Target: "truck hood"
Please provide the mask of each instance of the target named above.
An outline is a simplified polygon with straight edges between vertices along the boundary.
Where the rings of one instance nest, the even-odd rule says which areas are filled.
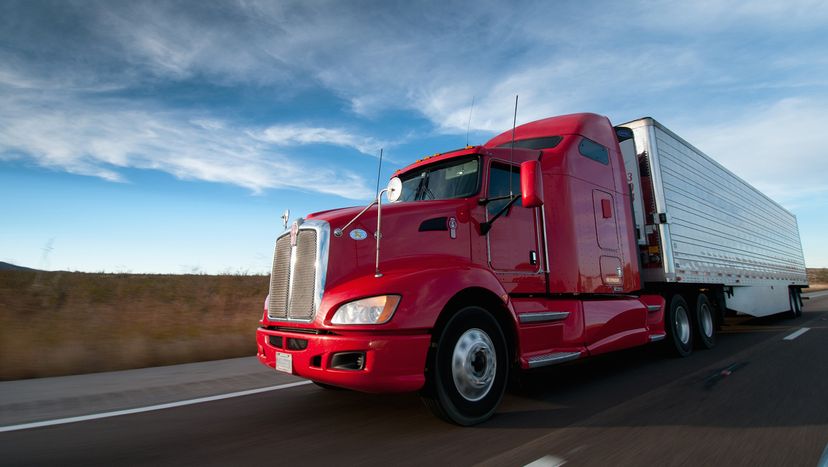
[[[476,228],[470,218],[470,201],[463,199],[405,202],[384,204],[381,209],[380,270],[385,273],[403,265],[416,268],[418,259],[433,259],[437,257],[454,260],[469,261],[471,254],[470,238]],[[361,216],[338,237],[334,235],[335,229],[343,227],[361,211],[364,207],[352,207],[310,214],[307,219],[323,220],[329,223],[331,231],[326,289],[330,289],[340,283],[360,276],[375,275],[376,256],[377,206],[373,206]]]

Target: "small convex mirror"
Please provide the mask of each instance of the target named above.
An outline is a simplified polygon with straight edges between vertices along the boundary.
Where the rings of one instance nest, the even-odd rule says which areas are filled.
[[[402,191],[402,181],[397,177],[393,177],[389,182],[387,189],[387,197],[390,202],[396,202],[401,197]]]

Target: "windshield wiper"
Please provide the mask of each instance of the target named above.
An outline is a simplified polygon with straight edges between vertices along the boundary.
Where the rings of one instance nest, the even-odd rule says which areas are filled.
[[[427,172],[422,175],[415,192],[414,200],[424,200],[427,193],[432,193],[428,189],[429,173]],[[433,192],[431,195],[433,199],[434,197]]]

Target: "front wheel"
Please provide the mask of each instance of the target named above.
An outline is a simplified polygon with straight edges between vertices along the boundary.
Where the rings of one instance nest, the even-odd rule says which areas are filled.
[[[424,402],[435,415],[450,422],[465,426],[481,423],[491,417],[499,404],[505,391],[509,365],[507,345],[501,327],[492,315],[481,307],[471,306],[462,309],[448,320],[436,340],[436,349],[430,357],[426,387],[422,394]]]

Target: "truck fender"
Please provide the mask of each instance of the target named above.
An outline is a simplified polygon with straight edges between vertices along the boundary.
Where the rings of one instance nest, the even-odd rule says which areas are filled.
[[[385,325],[365,327],[348,326],[349,329],[380,330],[398,331],[407,330],[427,330],[435,327],[442,313],[450,303],[477,292],[488,299],[496,297],[498,304],[508,311],[511,316],[512,324],[516,323],[515,314],[508,299],[508,295],[496,276],[490,270],[451,258],[442,257],[438,259],[434,258],[426,266],[420,258],[414,268],[409,262],[398,262],[386,264],[382,270],[382,277],[363,276],[342,282],[325,291],[319,316],[323,322],[318,324],[324,327],[331,327],[330,320],[340,305],[360,298],[390,294],[401,295],[402,299],[392,319]]]

